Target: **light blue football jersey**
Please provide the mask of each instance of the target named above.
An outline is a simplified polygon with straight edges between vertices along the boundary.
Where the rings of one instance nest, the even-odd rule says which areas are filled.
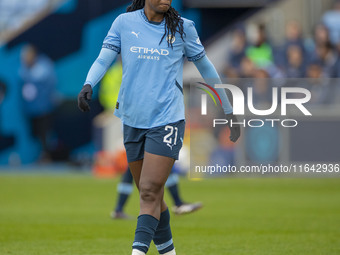
[[[117,17],[104,40],[103,47],[121,53],[123,66],[123,73],[122,82],[115,111],[115,115],[120,118],[125,125],[137,128],[150,128],[164,125],[185,119],[183,93],[183,65],[185,57],[190,61],[195,61],[205,56],[204,48],[201,43],[193,22],[183,18],[185,35],[183,40],[178,32],[173,39],[173,49],[168,43],[169,38],[165,38],[160,45],[160,43],[165,31],[165,20],[160,23],[149,22],[144,12],[144,8],[136,11],[122,14]]]

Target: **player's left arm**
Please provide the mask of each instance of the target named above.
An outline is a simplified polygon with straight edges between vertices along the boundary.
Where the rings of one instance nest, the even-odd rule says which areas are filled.
[[[229,127],[231,132],[230,139],[232,142],[236,142],[240,136],[240,126],[238,125],[234,125],[234,123],[231,127],[231,122],[236,123],[237,119],[235,115],[233,115],[233,110],[225,91],[223,88],[216,88],[216,90],[221,99],[222,103],[222,107],[228,121]],[[195,65],[198,70],[205,81],[208,83],[208,81],[213,81],[214,84],[222,84],[221,80],[214,66],[207,56],[206,55],[194,62]]]
[[[184,51],[189,61],[194,62],[194,63],[204,79],[208,84],[208,80],[213,82],[212,86],[213,84],[221,84],[220,78],[214,66],[206,55],[206,53],[197,33],[194,22],[184,19],[185,38],[184,39]],[[240,135],[240,125],[229,125],[233,122],[237,122],[237,118],[233,114],[232,106],[229,101],[224,89],[218,88],[216,90],[220,97],[222,102],[222,107],[228,121],[229,127],[231,131],[230,139],[232,142],[236,142]]]
[[[221,80],[214,66],[207,56],[205,54],[205,56],[198,60],[194,62],[193,62],[203,78],[207,83],[214,83],[211,85],[218,84],[222,84]],[[216,88],[216,90],[221,99],[222,103],[222,107],[224,111],[225,114],[231,114],[233,111],[232,107],[226,94],[224,89],[220,88]]]

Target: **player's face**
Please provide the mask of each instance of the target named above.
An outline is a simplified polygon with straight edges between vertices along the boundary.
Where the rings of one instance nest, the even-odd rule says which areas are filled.
[[[151,8],[157,13],[164,13],[168,11],[171,5],[172,1],[173,0],[146,0]]]

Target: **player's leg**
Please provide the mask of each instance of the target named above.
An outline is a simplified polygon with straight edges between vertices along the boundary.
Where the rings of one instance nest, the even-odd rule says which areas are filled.
[[[144,150],[146,130],[140,129],[135,128],[124,125],[124,143],[127,155],[128,162],[130,170],[136,185],[139,190],[140,180],[144,158]],[[137,221],[137,225],[133,247],[132,255],[144,255],[148,250],[156,228],[158,224],[158,220],[152,216],[148,217],[143,217],[139,216]]]
[[[131,126],[124,125],[123,129],[124,137],[124,146],[125,146],[128,163],[128,166],[130,170],[131,175],[133,178],[138,189],[139,189],[139,181],[141,173],[143,162],[144,154],[145,138],[146,130],[130,127]]]
[[[150,153],[166,156],[173,159],[178,159],[179,153],[182,146],[183,136],[184,136],[185,122],[183,121],[179,121],[165,126],[153,129],[152,132],[147,133],[149,138],[146,142],[145,146],[145,150]],[[175,251],[172,236],[170,224],[170,215],[169,210],[164,201],[163,200],[161,211],[160,220],[153,240],[159,253],[172,255],[176,254]],[[172,177],[168,177],[167,183],[173,184],[172,181]]]
[[[156,218],[159,218],[161,211],[161,209],[165,210],[167,205],[163,201],[164,190],[164,186],[167,180],[172,168],[173,164],[175,160],[172,158],[157,155],[145,152],[144,160],[139,183],[140,197],[140,202],[141,206],[140,210],[140,214],[147,214],[152,216]]]
[[[175,251],[170,224],[170,215],[169,210],[165,203],[164,203],[161,210],[160,218],[159,223],[154,236],[153,240],[159,253],[163,254],[176,255]]]
[[[184,203],[181,198],[178,186],[179,179],[177,174],[171,172],[167,181],[165,185],[169,192],[172,198],[175,205],[176,206],[180,206]]]
[[[179,151],[182,146],[182,141],[184,133],[185,124],[184,120],[168,125],[147,130],[145,134],[144,158],[140,165],[132,160],[129,160],[129,154],[127,149],[128,161],[134,163],[129,165],[136,183],[139,183],[140,197],[141,211],[138,219],[135,240],[133,244],[133,254],[144,254],[147,252],[152,239],[153,239],[160,253],[165,254],[175,254],[170,227],[170,219],[167,206],[163,200],[164,190],[164,185],[172,168],[174,162],[178,157]],[[135,139],[135,137],[127,134],[126,142],[131,138]],[[142,164],[142,169],[138,169]],[[164,222],[160,226],[159,222]],[[138,143],[134,142],[135,146]],[[131,150],[133,154],[134,149]]]
[[[161,212],[159,223],[156,229],[156,231],[154,235],[154,239],[153,239],[156,245],[156,247],[162,251],[168,252],[169,251],[174,251],[174,249],[172,241],[172,236],[170,226],[170,215],[167,206],[162,197],[162,205],[161,209],[162,213]],[[138,189],[139,189],[139,182],[142,168],[143,160],[139,160],[131,163],[129,163],[129,165],[131,169],[131,173],[133,173],[134,179]],[[146,251],[146,246],[142,246],[143,251],[137,250],[139,249],[134,249],[133,254],[145,254],[144,251]],[[144,222],[138,222],[137,226],[138,225],[142,224]],[[164,247],[165,246],[164,250],[162,247]],[[142,237],[144,236],[142,233]],[[164,191],[163,194],[164,196]],[[164,245],[161,244],[166,244]]]
[[[137,188],[139,191],[139,185],[141,172],[143,164],[143,159],[139,160],[132,162],[128,162],[130,170]]]
[[[140,254],[136,252],[147,252],[150,244],[155,235],[160,220],[161,212],[167,210],[167,206],[163,200],[164,190],[164,186],[169,174],[170,174],[174,159],[145,152],[139,183],[140,199],[140,216],[139,214],[133,247],[135,254]],[[172,239],[171,241],[172,248],[173,250]]]
[[[126,219],[130,217],[126,215],[123,210],[126,203],[129,197],[133,190],[133,178],[129,168],[128,167],[126,171],[123,175],[120,182],[117,187],[118,197],[116,205],[114,210],[110,216],[114,219]]]
[[[177,214],[185,214],[193,212],[198,210],[203,207],[201,202],[191,203],[184,202],[182,198],[181,199],[181,194],[179,190],[179,178],[177,174],[172,171],[165,185],[169,191],[175,205],[173,207],[173,212]]]

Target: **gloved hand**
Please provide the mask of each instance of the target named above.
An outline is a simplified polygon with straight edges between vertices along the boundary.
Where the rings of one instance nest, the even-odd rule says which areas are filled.
[[[239,124],[233,124],[237,122],[238,122],[237,117],[233,114],[231,113],[226,115],[226,119],[228,120],[228,125],[231,132],[229,137],[231,141],[235,143],[238,139],[239,138],[241,133],[240,126]],[[231,127],[231,123],[232,121],[233,125]]]
[[[78,95],[78,106],[81,111],[86,112],[90,111],[90,107],[88,102],[91,101],[93,92],[91,85],[87,84],[85,85],[84,85],[82,89]]]

